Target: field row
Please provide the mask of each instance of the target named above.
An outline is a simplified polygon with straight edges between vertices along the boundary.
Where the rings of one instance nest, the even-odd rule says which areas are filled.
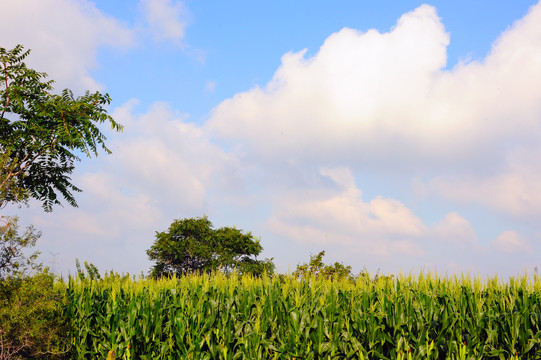
[[[532,280],[525,277],[505,284],[494,280],[487,282],[465,278],[441,279],[429,276],[373,279],[362,277],[354,281],[333,281],[316,277],[300,280],[291,277],[259,278],[231,276],[227,277],[218,274],[211,276],[191,276],[180,279],[157,280],[111,277],[98,281],[70,281],[68,287],[69,305],[65,314],[74,320],[75,332],[73,340],[78,358],[84,359],[114,357],[118,359],[169,359],[173,358],[218,359],[406,359],[453,359],[480,358],[509,359],[517,356],[522,359],[538,359],[541,355],[541,283],[538,278]]]

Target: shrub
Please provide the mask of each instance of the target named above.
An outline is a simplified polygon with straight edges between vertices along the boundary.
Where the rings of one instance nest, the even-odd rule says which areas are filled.
[[[62,314],[63,308],[66,304],[65,297],[65,290],[62,284],[55,284],[55,276],[46,269],[32,276],[24,277],[9,277],[0,282],[0,360],[9,359],[61,359],[68,358],[70,344],[68,336],[69,321],[63,318]]]

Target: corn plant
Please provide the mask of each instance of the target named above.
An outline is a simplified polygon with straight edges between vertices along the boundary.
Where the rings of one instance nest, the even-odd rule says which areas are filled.
[[[378,359],[535,359],[541,358],[541,283],[538,277],[519,277],[504,283],[496,278],[485,281],[465,276],[439,277],[435,274],[403,275],[395,277],[360,277],[356,279],[331,279],[315,275],[299,278],[295,276],[255,277],[216,273],[211,275],[197,275],[157,280],[106,275],[103,280],[71,278],[65,285],[69,301],[66,314],[73,322],[73,340],[77,359],[111,358],[122,359]]]

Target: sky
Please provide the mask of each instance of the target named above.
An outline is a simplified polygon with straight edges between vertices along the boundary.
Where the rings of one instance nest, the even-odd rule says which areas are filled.
[[[113,154],[81,159],[71,180],[84,191],[75,195],[80,207],[58,206],[48,214],[34,201],[27,207],[10,206],[2,211],[6,215],[18,215],[22,224],[32,224],[43,233],[37,247],[43,262],[59,274],[75,273],[75,259],[94,263],[100,270],[134,274],[147,273],[152,265],[146,254],[158,232],[165,231],[175,219],[208,216],[216,228],[233,225],[258,237],[264,249],[259,258],[272,258],[279,272],[288,272],[324,249],[326,263],[341,262],[354,270],[387,274],[429,272],[507,277],[533,272],[541,263],[541,75],[541,4],[535,1],[364,1],[358,0],[322,1],[96,0],[3,0],[0,4],[0,46],[9,49],[20,43],[32,50],[26,64],[54,79],[56,92],[68,88],[81,95],[85,90],[107,92],[113,98],[108,112],[125,128],[121,134],[102,127]]]

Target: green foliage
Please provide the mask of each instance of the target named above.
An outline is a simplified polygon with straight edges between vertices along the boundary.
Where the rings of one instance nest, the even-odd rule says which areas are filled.
[[[7,359],[61,359],[69,347],[67,323],[62,316],[65,297],[65,290],[54,286],[54,275],[50,274],[47,269],[43,270],[41,264],[36,262],[39,252],[35,252],[29,255],[25,254],[28,248],[33,247],[41,235],[31,226],[27,228],[23,235],[19,235],[18,217],[0,217],[1,224],[0,229],[0,360]]]
[[[306,278],[313,276],[319,276],[332,279],[346,279],[353,280],[353,276],[351,266],[346,266],[336,261],[333,265],[325,265],[322,260],[326,251],[322,251],[316,255],[310,255],[310,262],[307,264],[297,265],[296,271],[292,274],[299,277]]]
[[[24,250],[31,247],[35,246],[36,242],[40,237],[41,233],[36,231],[31,225],[27,228],[23,235],[19,235],[18,217],[0,217],[0,282],[9,277],[18,277],[26,275],[28,271],[41,269],[41,265],[36,262],[39,252],[35,252],[29,255],[25,255]]]
[[[0,360],[9,359],[67,359],[71,345],[69,339],[70,329],[70,320],[63,317],[66,304],[66,295],[65,288],[56,286],[54,282],[54,275],[50,274],[47,269],[32,276],[26,277],[10,277],[0,282]]]
[[[97,125],[103,123],[109,123],[114,130],[121,131],[123,127],[107,114],[105,107],[111,100],[108,94],[86,92],[83,96],[75,97],[69,89],[63,90],[60,95],[52,93],[52,80],[45,80],[47,74],[28,68],[24,62],[30,51],[24,51],[23,46],[19,45],[12,49],[0,48],[0,208],[9,203],[20,203],[32,198],[39,200],[46,211],[51,211],[53,205],[61,204],[58,198],[59,193],[71,206],[78,206],[72,193],[82,191],[71,183],[70,175],[74,169],[74,162],[80,160],[75,153],[80,152],[89,157],[98,154],[98,148],[102,148],[106,153],[111,153],[105,144],[106,138],[100,131]]]
[[[171,224],[167,232],[157,232],[155,242],[147,252],[150,260],[157,261],[151,271],[151,275],[155,277],[176,275],[181,276],[186,274],[207,272],[220,269],[227,274],[234,270],[240,273],[248,273],[256,275],[260,275],[266,272],[271,273],[275,269],[270,258],[262,261],[253,258],[261,252],[262,248],[258,239],[254,238],[250,232],[245,234],[241,230],[230,227],[224,227],[217,229],[212,229],[212,224],[206,216],[201,218],[178,219]]]
[[[0,153],[0,209],[6,206],[9,202],[20,203],[25,203],[29,195],[22,186],[17,186],[15,179],[10,179],[10,174],[17,173],[17,162],[11,160],[11,150],[1,148],[4,151]]]

